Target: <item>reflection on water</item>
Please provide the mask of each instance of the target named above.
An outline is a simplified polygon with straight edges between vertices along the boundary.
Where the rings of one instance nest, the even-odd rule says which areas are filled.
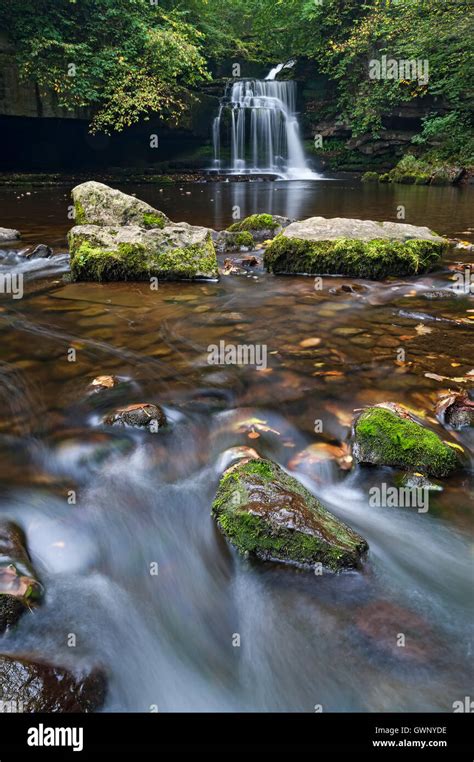
[[[453,292],[449,264],[463,255],[455,253],[431,276],[365,285],[353,294],[340,288],[351,280],[324,278],[321,292],[307,278],[223,277],[219,283],[164,284],[154,293],[143,284],[62,284],[58,275],[27,284],[25,299],[14,302],[2,296],[0,316],[1,347],[0,510],[24,527],[34,561],[46,589],[46,602],[3,640],[2,650],[33,651],[51,659],[83,665],[101,662],[110,676],[106,710],[244,710],[311,711],[320,703],[325,711],[451,711],[452,702],[470,694],[469,673],[472,563],[468,552],[472,509],[469,468],[444,483],[444,491],[433,495],[427,515],[408,509],[370,508],[369,487],[397,476],[387,469],[342,470],[323,455],[348,441],[352,409],[389,399],[428,413],[428,421],[439,433],[468,452],[474,443],[471,431],[443,431],[431,413],[439,390],[451,385],[428,376],[461,377],[474,367],[474,354],[468,317],[473,299]],[[321,576],[237,557],[216,528],[209,514],[220,472],[236,446],[249,446],[294,472],[336,514],[367,538],[371,551],[363,572]],[[231,219],[233,204],[242,204],[242,214],[267,210],[292,216],[334,211],[339,193],[338,215],[383,218],[390,195],[349,182],[342,197],[340,180],[313,185],[295,184],[291,195],[285,183],[190,186],[191,196],[149,189],[142,194],[173,217],[220,226]],[[100,418],[114,407],[140,401],[161,403],[172,425],[155,435],[102,429]],[[67,199],[56,191],[39,191],[25,237],[59,245],[68,223],[60,220]],[[222,340],[239,344],[267,344],[268,370],[207,364],[207,347]],[[423,195],[416,194],[420,221],[453,233],[467,224],[465,207],[451,205],[451,189],[442,189],[445,207],[422,215]],[[117,374],[123,382],[102,394],[87,395],[88,382],[98,374]],[[24,229],[22,200],[17,215],[4,221]],[[310,444],[322,455],[309,461],[299,455]],[[73,655],[66,644],[70,632],[78,636]],[[67,349],[76,347],[77,362],[67,362]],[[435,290],[445,290],[445,299],[426,299]],[[406,348],[406,363],[397,362],[398,347]],[[261,423],[256,436],[248,421],[257,417]],[[318,345],[300,346],[303,339],[321,338]],[[396,647],[398,634],[406,634],[406,647]],[[77,492],[76,505],[67,503],[70,490]],[[314,433],[315,419],[323,421],[322,433]],[[52,223],[41,228],[48,208]],[[158,563],[158,576],[149,574],[152,563]]]

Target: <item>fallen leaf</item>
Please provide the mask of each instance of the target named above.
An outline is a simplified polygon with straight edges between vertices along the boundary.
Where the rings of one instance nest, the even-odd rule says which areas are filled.
[[[318,346],[321,342],[321,338],[314,337],[312,338],[305,339],[301,341],[300,340],[299,346],[306,348],[314,347]]]
[[[429,327],[421,323],[416,326],[415,325],[415,330],[418,334],[419,335],[423,335],[432,333],[432,329]]]

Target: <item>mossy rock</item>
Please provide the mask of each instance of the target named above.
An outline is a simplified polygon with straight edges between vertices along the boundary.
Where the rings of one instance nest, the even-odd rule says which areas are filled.
[[[455,450],[441,440],[437,434],[423,426],[397,406],[388,407],[382,406],[375,406],[366,409],[355,419],[353,430],[353,458],[359,463],[394,467],[436,477],[445,477],[451,474],[460,464]]]
[[[287,226],[291,221],[287,218],[266,213],[261,214],[255,214],[247,217],[234,223],[227,228],[228,233],[250,232],[253,237],[256,241],[261,241],[272,238]]]
[[[264,263],[268,270],[276,274],[339,275],[377,280],[392,276],[409,276],[427,272],[436,264],[449,244],[426,227],[418,227],[406,224],[340,218],[330,219],[317,217],[292,224],[273,240],[264,255]]]
[[[369,171],[364,173],[362,177],[362,182],[378,182],[379,178],[379,174],[377,172],[373,171]]]
[[[222,476],[211,511],[223,533],[242,554],[249,554],[262,560],[294,564],[306,568],[313,567],[319,563],[334,571],[359,567],[368,547],[365,540],[329,512],[303,485],[272,461],[261,459],[250,459],[231,467]]]
[[[70,231],[68,236],[71,259],[71,270],[73,281],[149,281],[153,276],[161,280],[205,280],[218,278],[218,269],[215,249],[209,231],[203,228],[183,224],[148,230],[132,226],[115,228],[95,226],[77,226]]]
[[[77,225],[99,225],[112,226],[136,225],[149,228],[156,227],[160,228],[169,223],[168,217],[162,212],[143,201],[99,182],[89,181],[75,187],[72,191],[75,213],[75,221]]]

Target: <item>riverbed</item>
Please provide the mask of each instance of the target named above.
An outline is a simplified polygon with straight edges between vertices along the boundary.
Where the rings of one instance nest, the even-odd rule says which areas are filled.
[[[453,702],[470,695],[472,680],[472,431],[445,431],[433,415],[437,394],[448,388],[467,388],[463,380],[474,367],[471,294],[452,289],[458,265],[472,260],[472,254],[453,249],[436,271],[422,277],[376,282],[324,277],[321,290],[310,277],[273,277],[259,269],[246,275],[223,275],[217,283],[162,283],[156,292],[143,283],[99,284],[62,282],[68,267],[66,232],[71,227],[69,187],[26,189],[0,188],[1,225],[21,229],[23,236],[0,266],[25,272],[25,298],[16,300],[1,294],[0,437],[1,512],[24,527],[32,559],[46,590],[45,602],[3,639],[3,651],[29,653],[76,668],[102,664],[109,679],[105,711],[452,711]],[[334,513],[368,540],[369,556],[361,571],[320,575],[242,558],[224,541],[209,513],[221,472],[237,446],[245,446],[279,463],[299,478]],[[180,185],[124,187],[173,218],[222,230],[238,216],[264,211],[300,219],[315,215],[401,221],[430,227],[440,234],[473,242],[473,188],[364,184],[352,177],[328,177],[316,182],[186,183]],[[463,448],[465,469],[441,483],[443,490],[432,494],[426,514],[409,508],[370,507],[369,488],[392,477],[388,469],[341,468],[333,454],[346,455],[353,409],[388,400],[407,405],[443,437]],[[119,405],[145,401],[162,404],[172,425],[156,436],[101,428],[101,416]],[[207,347],[222,340],[236,344],[263,344],[268,350],[268,368],[209,365]],[[54,247],[55,258],[23,264],[13,252],[38,242]],[[94,376],[116,374],[123,383],[106,393],[89,395],[86,388]],[[300,454],[313,445],[311,459]]]

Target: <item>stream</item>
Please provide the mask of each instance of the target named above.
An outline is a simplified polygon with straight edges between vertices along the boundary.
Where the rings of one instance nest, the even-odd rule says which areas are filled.
[[[453,249],[436,271],[421,277],[378,282],[360,281],[357,289],[345,290],[352,279],[325,277],[319,291],[310,277],[274,277],[258,269],[246,276],[227,275],[215,283],[162,283],[156,293],[145,283],[64,283],[61,276],[69,270],[66,240],[70,187],[30,188],[0,188],[1,225],[21,229],[23,239],[0,250],[0,272],[23,272],[26,284],[23,300],[0,294],[1,361],[0,366],[0,511],[24,528],[33,562],[47,592],[44,602],[2,639],[3,653],[30,653],[76,669],[101,664],[109,677],[105,711],[401,711],[452,711],[452,703],[472,694],[472,452],[473,430],[445,431],[433,416],[437,394],[473,369],[472,294],[452,290],[456,263],[472,261],[472,254]],[[236,447],[249,447],[295,474],[331,511],[367,539],[370,553],[362,571],[323,575],[239,557],[215,526],[209,511],[222,470],[234,460]],[[363,184],[351,177],[337,176],[316,181],[123,186],[174,219],[221,229],[231,223],[236,206],[242,216],[265,211],[300,219],[314,215],[397,220],[397,209],[403,205],[408,223],[431,226],[438,233],[474,242],[472,188]],[[436,432],[465,450],[465,469],[443,483],[444,490],[432,494],[427,514],[408,508],[373,508],[368,499],[369,488],[391,478],[389,468],[341,469],[331,454],[348,443],[352,410],[389,399],[424,413]],[[101,428],[101,416],[117,406],[146,401],[162,405],[172,425],[158,434]],[[207,346],[221,341],[268,346],[268,368],[208,365]],[[27,262],[17,252],[40,242],[54,247],[54,258]],[[93,377],[107,374],[119,376],[122,384],[98,395],[86,393]],[[300,455],[309,445],[317,445],[312,460]],[[406,363],[396,363],[399,347],[406,349]],[[406,636],[406,647],[396,647],[400,632]],[[76,362],[68,362],[68,349],[76,350]],[[322,420],[322,433],[315,433],[315,420]],[[75,504],[67,501],[71,490],[77,495]]]

